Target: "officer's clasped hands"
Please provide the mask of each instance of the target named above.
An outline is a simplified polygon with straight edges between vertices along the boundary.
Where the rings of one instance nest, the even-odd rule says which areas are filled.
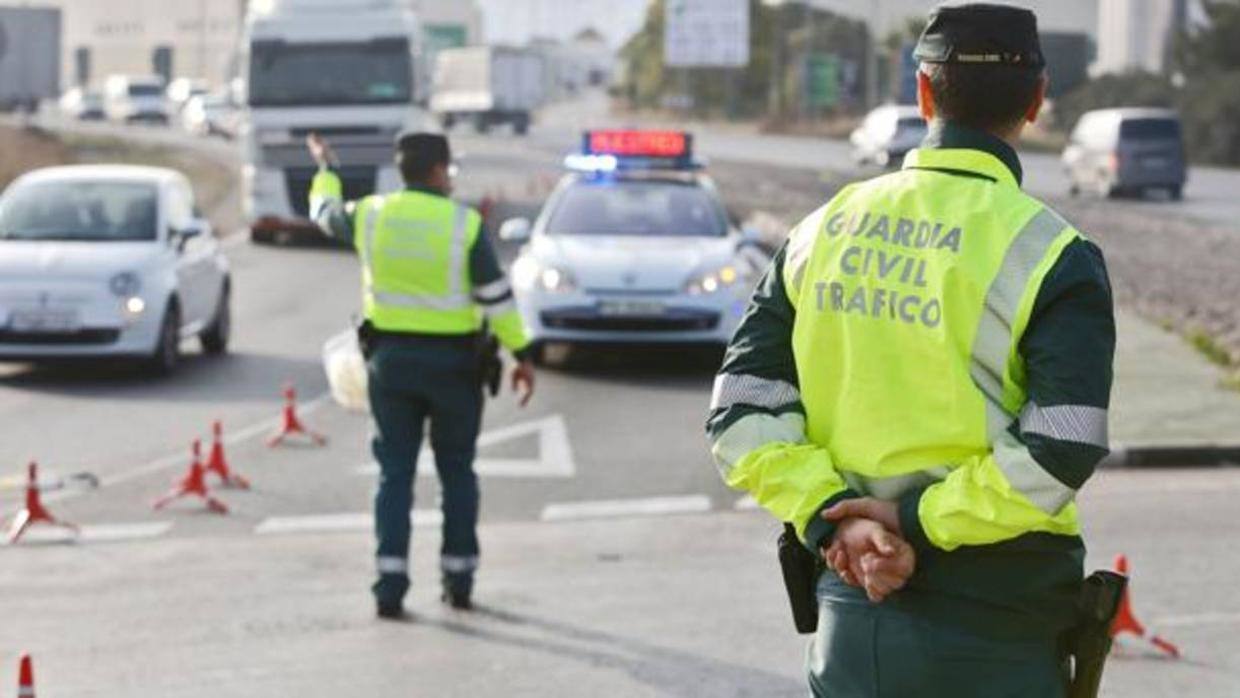
[[[823,552],[825,562],[845,583],[863,588],[871,601],[877,603],[904,586],[915,570],[916,556],[912,547],[901,536],[895,503],[869,498],[846,501],[823,512],[823,518],[839,523],[831,543]]]

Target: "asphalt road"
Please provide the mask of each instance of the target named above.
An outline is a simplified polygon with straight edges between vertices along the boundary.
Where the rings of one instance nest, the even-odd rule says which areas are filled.
[[[192,352],[183,370],[167,380],[150,381],[121,368],[87,365],[71,369],[0,366],[0,478],[18,475],[27,460],[37,457],[51,475],[90,471],[102,479],[99,490],[67,488],[47,496],[58,514],[87,527],[80,545],[0,550],[0,567],[25,596],[0,603],[0,608],[45,604],[62,623],[84,623],[96,637],[120,620],[65,604],[68,587],[44,588],[26,576],[69,572],[97,584],[127,584],[126,561],[198,574],[189,560],[233,557],[237,576],[275,558],[280,534],[297,535],[296,550],[336,550],[342,539],[364,549],[374,475],[367,449],[368,420],[342,411],[322,398],[326,387],[319,361],[321,342],[345,327],[358,305],[358,269],[349,251],[319,247],[258,248],[236,235],[228,243],[236,281],[236,342],[231,355],[213,359]],[[504,550],[488,573],[516,588],[513,546],[546,530],[561,544],[603,561],[612,518],[743,510],[747,503],[721,485],[704,446],[702,421],[718,356],[712,352],[642,349],[576,351],[554,370],[542,371],[536,401],[524,411],[507,395],[488,404],[479,463],[484,489],[483,524]],[[1099,565],[1115,552],[1131,552],[1142,567],[1141,608],[1192,644],[1202,663],[1165,674],[1148,662],[1122,667],[1116,695],[1236,695],[1237,666],[1228,653],[1239,649],[1240,610],[1229,591],[1238,561],[1224,543],[1235,527],[1226,516],[1237,487],[1231,471],[1104,474],[1082,504]],[[505,136],[457,138],[466,175],[461,194],[468,199],[503,188],[513,211],[528,210],[553,179],[558,156],[574,141],[569,123],[557,122],[524,141]],[[254,482],[253,491],[220,493],[233,511],[227,516],[208,514],[190,503],[156,514],[148,503],[171,485],[186,463],[189,440],[206,436],[213,419],[225,421],[231,465]],[[261,443],[280,409],[280,387],[289,381],[300,389],[305,421],[331,438],[328,446],[268,449]],[[48,651],[94,656],[86,646],[61,639],[63,627],[20,613],[0,640],[0,655],[26,637]],[[578,594],[618,600],[643,578],[616,573],[578,589],[562,586],[569,607],[580,607]],[[697,541],[675,533],[675,518],[640,535],[667,536],[660,564],[694,566]],[[427,477],[418,484],[418,541],[434,538],[436,483]],[[167,578],[129,589],[122,604],[165,603]],[[159,655],[172,662],[184,634],[151,631],[143,646],[173,643]],[[625,631],[656,640],[664,630],[653,618]],[[323,628],[292,624],[256,636],[291,636]],[[225,595],[244,607],[246,579],[236,578]],[[587,520],[597,520],[586,539],[562,533]],[[0,491],[0,510],[12,512],[20,492]],[[802,156],[795,149],[769,155],[780,166]],[[774,624],[752,622],[754,637],[772,637]],[[734,589],[721,603],[745,606],[746,591]],[[783,687],[796,686],[795,665],[782,669]],[[825,151],[826,167],[847,167],[832,151]],[[760,534],[747,544],[767,555],[767,540]],[[228,157],[232,149],[211,143],[209,155]],[[198,676],[240,676],[203,666]],[[190,680],[166,695],[194,695]],[[248,609],[209,607],[216,613],[247,615]],[[717,559],[711,574],[727,576],[727,564]],[[737,632],[737,628],[714,623],[712,633]],[[187,147],[202,147],[173,135],[159,134]],[[695,695],[681,683],[673,695]],[[753,658],[736,660],[758,672]],[[709,522],[693,529],[710,536]],[[726,153],[744,162],[742,149]],[[712,644],[706,637],[682,641]]]

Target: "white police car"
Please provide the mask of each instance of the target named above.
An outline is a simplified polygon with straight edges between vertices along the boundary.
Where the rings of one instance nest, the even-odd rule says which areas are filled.
[[[691,135],[675,131],[587,131],[582,151],[565,159],[569,169],[533,223],[525,219],[506,220],[500,231],[501,240],[526,242],[511,270],[516,302],[537,349],[547,343],[684,343],[727,344],[742,315],[757,279],[770,261],[751,234],[743,233],[729,215],[712,181],[693,160]]]

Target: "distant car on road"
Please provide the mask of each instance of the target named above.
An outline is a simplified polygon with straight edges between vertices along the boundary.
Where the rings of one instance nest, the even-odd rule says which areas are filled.
[[[80,357],[124,357],[141,359],[154,374],[170,373],[179,364],[181,339],[197,335],[208,354],[226,352],[231,332],[229,267],[207,222],[196,215],[192,188],[183,174],[160,168],[97,165],[48,168],[20,176],[0,197],[0,361],[32,361]]]
[[[125,123],[143,122],[167,124],[169,120],[169,110],[164,90],[163,79],[157,76],[139,76],[113,75],[108,78],[105,84],[105,109],[110,120]]]
[[[753,236],[742,232],[732,221],[711,179],[692,163],[691,136],[680,132],[598,131],[586,133],[584,150],[566,159],[571,172],[562,179],[535,222],[518,218],[504,222],[500,239],[527,243],[512,267],[514,295],[538,355],[547,343],[660,343],[724,345],[730,339],[758,277],[770,260]]]
[[[898,167],[907,153],[918,147],[927,134],[927,125],[916,106],[885,105],[872,110],[865,118],[863,122],[850,136],[854,161],[860,165],[872,164],[882,167]]]
[[[173,113],[180,113],[192,98],[209,92],[208,86],[205,80],[181,77],[174,79],[169,83],[165,92],[165,96]]]
[[[1087,190],[1106,197],[1128,194],[1142,196],[1152,190],[1164,190],[1174,200],[1181,200],[1187,176],[1187,166],[1180,119],[1174,111],[1158,108],[1119,108],[1091,111],[1083,115],[1074,128],[1062,158],[1073,196]]]
[[[227,94],[213,93],[198,95],[190,98],[181,111],[181,122],[184,129],[193,134],[205,136],[219,136],[230,138],[235,136],[237,125],[238,111]]]
[[[103,97],[100,93],[80,87],[74,87],[64,93],[59,100],[58,105],[60,112],[70,118],[84,121],[89,120],[104,120],[106,116]]]

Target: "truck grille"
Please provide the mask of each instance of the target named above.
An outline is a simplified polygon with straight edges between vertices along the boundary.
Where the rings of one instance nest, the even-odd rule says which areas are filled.
[[[349,201],[356,200],[375,193],[377,170],[374,166],[343,166],[337,172],[342,181],[344,198]],[[289,168],[285,170],[286,185],[292,210],[298,215],[304,217],[309,217],[309,192],[312,180],[318,169],[311,168]]]

